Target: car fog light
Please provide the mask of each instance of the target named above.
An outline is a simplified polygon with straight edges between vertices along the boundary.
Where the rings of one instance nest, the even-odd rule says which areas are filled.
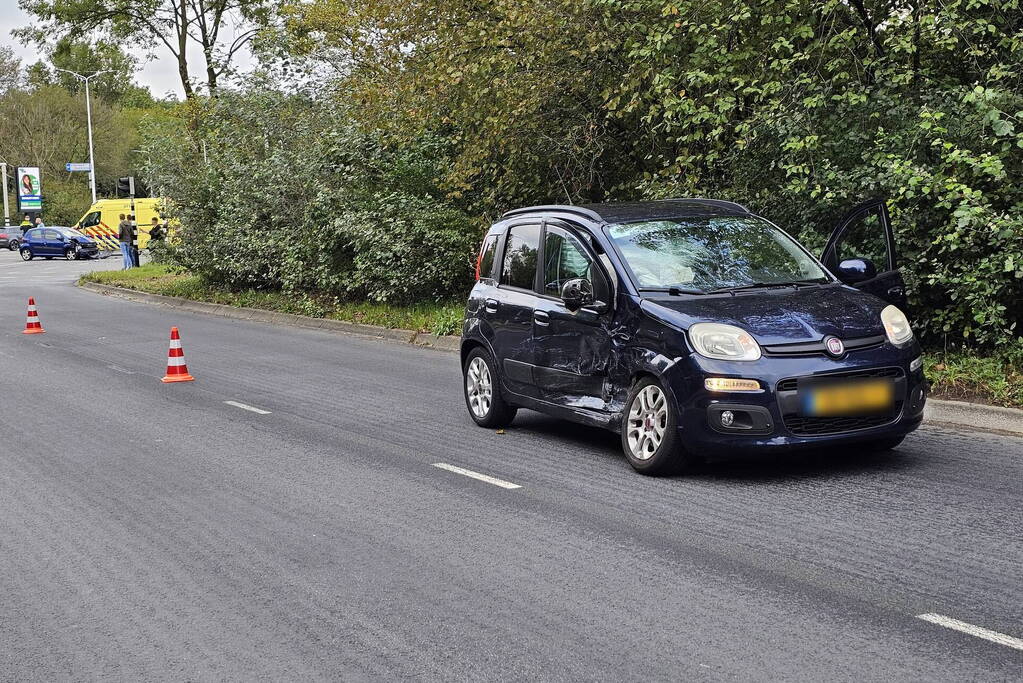
[[[910,362],[910,371],[914,372],[918,370],[922,367],[922,357],[919,356]]]
[[[721,412],[720,417],[721,424],[726,427],[728,427],[732,425],[734,421],[734,414],[730,411],[725,411]]]
[[[758,392],[762,390],[758,380],[729,378],[712,377],[704,379],[705,390],[719,392]]]

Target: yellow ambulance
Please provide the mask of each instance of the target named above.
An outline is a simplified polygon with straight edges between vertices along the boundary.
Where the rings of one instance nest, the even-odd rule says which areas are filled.
[[[130,199],[104,199],[96,201],[73,227],[94,238],[101,249],[119,251],[118,228],[121,213],[127,215],[131,213]],[[145,248],[149,240],[148,231],[154,216],[164,222],[160,210],[163,200],[153,198],[136,198],[134,201],[137,225],[140,229],[138,233],[139,248]]]

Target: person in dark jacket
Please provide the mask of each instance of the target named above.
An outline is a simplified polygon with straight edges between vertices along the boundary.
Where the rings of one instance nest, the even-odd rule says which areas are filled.
[[[32,228],[32,222],[29,214],[24,214],[24,218],[20,225],[23,236],[28,230]]]

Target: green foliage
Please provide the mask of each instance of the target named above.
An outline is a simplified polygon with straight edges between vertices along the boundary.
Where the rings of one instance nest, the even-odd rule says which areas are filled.
[[[394,303],[442,299],[466,289],[471,275],[470,261],[480,236],[479,226],[464,213],[442,201],[434,185],[444,162],[444,147],[430,136],[402,146],[388,146],[376,135],[359,130],[349,109],[300,96],[288,96],[259,88],[245,94],[224,93],[218,98],[190,104],[191,121],[163,121],[149,124],[145,131],[149,181],[175,200],[182,228],[174,259],[208,281],[235,289],[255,288],[315,292],[347,300],[362,299]]]
[[[932,344],[947,339],[989,346],[1009,345],[1020,335],[1023,304],[1023,139],[1023,13],[1018,0],[960,0],[902,5],[866,0],[734,0],[727,2],[680,0],[317,0],[292,3],[289,15],[296,48],[339,66],[367,124],[401,140],[413,140],[430,130],[450,141],[452,158],[442,184],[452,200],[480,215],[531,202],[710,196],[741,200],[814,244],[822,244],[837,209],[877,195],[889,198],[918,331]]]
[[[65,38],[48,47],[48,63],[41,61],[27,68],[28,85],[33,88],[51,85],[58,85],[74,95],[84,91],[84,83],[67,70],[86,75],[102,72],[90,81],[91,93],[108,103],[137,108],[153,106],[153,99],[148,89],[135,85],[133,79],[139,59],[126,54],[118,44],[103,40],[84,41]]]

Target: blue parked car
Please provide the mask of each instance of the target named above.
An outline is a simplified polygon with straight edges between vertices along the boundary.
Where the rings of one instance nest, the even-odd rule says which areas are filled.
[[[876,199],[853,208],[837,225],[818,260],[784,231],[738,204],[719,200],[686,199],[625,204],[534,207],[510,211],[487,233],[477,264],[477,281],[468,298],[461,343],[464,396],[471,417],[479,426],[506,426],[521,407],[620,432],[624,453],[635,470],[649,474],[671,472],[695,460],[732,454],[856,444],[866,449],[893,449],[922,422],[926,388],[919,345],[902,310],[906,297],[885,202]]]
[[[20,253],[24,261],[28,261],[38,256],[48,259],[60,257],[70,260],[75,260],[81,258],[92,258],[98,256],[98,245],[92,238],[72,228],[56,226],[45,226],[38,228],[34,228],[26,232],[20,244]]]

